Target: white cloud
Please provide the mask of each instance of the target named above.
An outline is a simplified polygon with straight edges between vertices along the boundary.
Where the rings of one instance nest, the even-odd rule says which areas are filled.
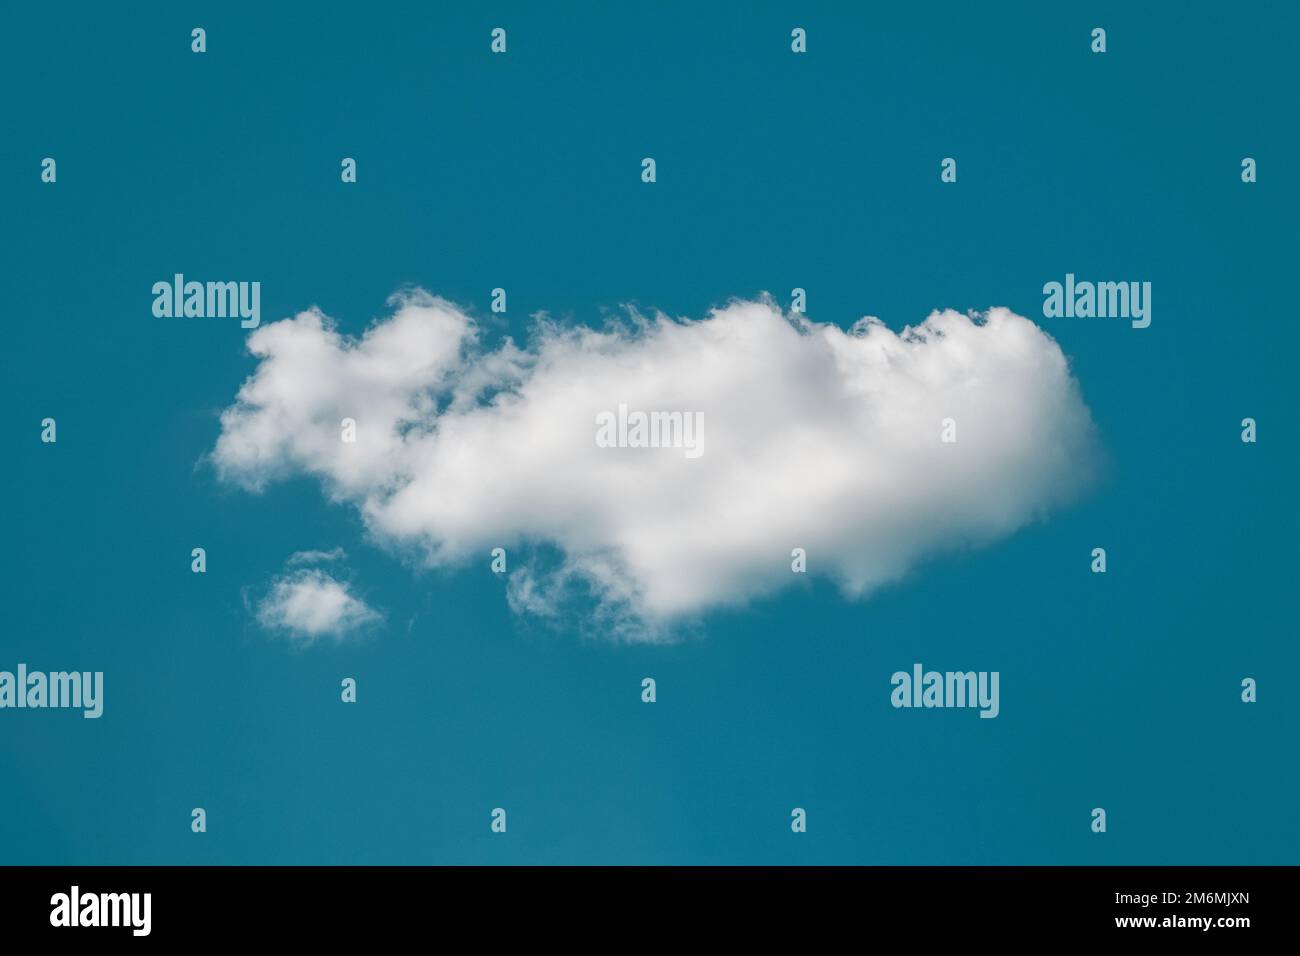
[[[341,639],[363,627],[380,619],[381,615],[350,593],[349,585],[318,569],[299,569],[274,580],[270,592],[258,605],[257,617],[260,624],[270,630],[283,632],[301,644],[309,645],[323,637]]]
[[[1096,456],[1092,421],[1059,346],[1035,324],[1002,308],[974,318],[946,310],[899,334],[868,317],[849,330],[782,314],[771,301],[736,301],[698,321],[638,316],[599,330],[540,322],[527,346],[481,347],[474,320],[452,304],[417,291],[394,298],[395,314],[374,324],[359,341],[341,337],[317,310],[264,326],[248,337],[259,364],[224,414],[213,459],[223,477],[256,490],[275,478],[301,473],[316,476],[333,500],[356,505],[375,538],[413,552],[431,567],[487,560],[493,546],[511,549],[511,605],[521,612],[554,614],[575,589],[590,591],[602,607],[644,637],[707,608],[771,594],[792,583],[790,549],[807,549],[809,574],[829,575],[851,596],[897,579],[927,555],[1003,537],[1076,494],[1090,480]],[[706,426],[703,456],[689,460],[680,449],[596,447],[596,416],[623,403],[631,409],[701,412]],[[957,443],[939,441],[944,418],[956,419]],[[340,441],[340,421],[356,419],[356,443]]]
[[[346,560],[347,555],[343,547],[336,547],[328,551],[320,550],[305,550],[296,552],[289,557],[287,564],[293,566],[308,564],[316,564]]]

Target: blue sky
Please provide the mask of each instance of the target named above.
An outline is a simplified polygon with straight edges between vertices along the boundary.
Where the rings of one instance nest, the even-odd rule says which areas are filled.
[[[1292,8],[1266,2],[1248,15],[1202,7],[1177,18],[1106,3],[1065,10],[1024,3],[993,10],[872,10],[786,4],[673,5],[627,12],[593,4],[409,11],[381,4],[338,18],[245,4],[77,12],[21,8],[0,42],[0,74],[11,91],[0,155],[4,247],[3,478],[9,508],[0,666],[105,671],[105,716],[94,722],[64,711],[0,711],[0,863],[1282,863],[1296,860],[1296,486],[1293,289],[1297,143]],[[302,474],[251,495],[204,465],[220,434],[218,416],[256,366],[237,321],[155,319],[149,287],[173,275],[261,281],[264,324],[318,305],[348,335],[364,332],[396,289],[418,285],[486,316],[492,287],[510,290],[505,332],[522,337],[537,309],[568,323],[594,323],[625,302],[696,318],[730,299],[807,288],[809,317],[843,327],[872,314],[897,331],[939,309],[1006,307],[1041,324],[1068,358],[1110,461],[1106,478],[1080,501],[985,547],[933,556],[861,602],[819,576],[738,610],[707,610],[689,638],[672,644],[614,643],[570,620],[552,627],[512,611],[486,561],[427,571],[368,537],[358,513]],[[386,620],[357,640],[298,648],[261,628],[246,601],[302,549],[345,549],[350,580]],[[1001,715],[891,709],[889,675],[913,664],[1001,672]],[[1042,318],[1042,285],[1066,275],[1153,283],[1153,323]],[[487,52],[491,27],[508,29],[508,54]],[[339,183],[340,157],[358,158],[359,182]],[[338,702],[343,676],[359,680],[358,704]],[[1089,552],[1107,548],[1108,574],[1089,574]],[[490,834],[488,813],[507,807],[509,832]],[[939,183],[944,156],[959,159],[958,183]],[[792,27],[807,28],[809,53],[790,53]],[[1092,27],[1108,29],[1108,53],[1089,52]],[[808,833],[790,832],[791,807],[808,809]],[[207,809],[208,833],[190,833],[190,808]],[[38,440],[43,417],[58,419],[58,444]],[[1256,445],[1238,440],[1244,416],[1260,422]],[[190,53],[192,27],[207,28],[208,53]],[[208,573],[189,573],[194,546],[207,548]],[[39,182],[44,156],[58,159],[58,183]],[[1258,159],[1259,182],[1241,183],[1242,157]],[[1259,680],[1258,704],[1239,701],[1245,676]],[[1089,811],[1107,809],[1108,833],[1090,833]],[[656,157],[658,182],[640,182],[641,157]],[[640,703],[642,677],[657,678],[658,702]]]

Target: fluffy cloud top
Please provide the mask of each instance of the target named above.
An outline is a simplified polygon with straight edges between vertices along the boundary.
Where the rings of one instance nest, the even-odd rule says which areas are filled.
[[[301,473],[317,476],[332,499],[355,505],[375,537],[414,552],[430,566],[482,560],[498,545],[512,550],[510,600],[519,609],[548,613],[577,588],[645,633],[710,607],[747,601],[791,584],[791,550],[806,549],[809,573],[830,575],[852,596],[898,578],[928,553],[996,540],[1071,497],[1089,480],[1095,456],[1093,424],[1060,348],[1040,327],[1002,308],[974,317],[945,310],[898,334],[869,317],[847,330],[782,314],[770,300],[734,302],[697,321],[638,316],[598,330],[539,322],[528,344],[483,348],[474,319],[445,300],[417,291],[393,299],[394,312],[356,340],[344,337],[315,309],[261,328],[248,338],[259,364],[224,414],[213,459],[223,477],[255,490],[275,478]],[[597,417],[623,404],[632,410],[703,413],[703,454],[691,459],[679,448],[598,447]],[[954,419],[957,442],[941,442],[942,421]],[[341,441],[340,422],[356,421],[356,441]],[[519,564],[517,551],[553,559]]]
[[[322,570],[313,568],[301,568],[274,580],[270,592],[257,606],[257,617],[260,624],[270,630],[282,632],[301,644],[309,645],[324,637],[342,639],[366,625],[379,620],[380,615],[361,600],[351,595],[349,586]]]

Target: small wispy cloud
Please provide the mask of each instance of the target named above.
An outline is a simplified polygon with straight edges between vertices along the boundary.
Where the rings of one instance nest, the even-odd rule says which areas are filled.
[[[346,560],[347,555],[342,547],[336,547],[330,551],[318,550],[306,550],[295,552],[287,561],[288,566],[299,566],[309,564],[318,564]]]
[[[330,638],[339,641],[382,619],[382,615],[352,593],[349,584],[318,568],[301,568],[274,579],[270,591],[256,607],[257,621],[268,630],[286,635],[300,645],[308,646],[323,638]]]

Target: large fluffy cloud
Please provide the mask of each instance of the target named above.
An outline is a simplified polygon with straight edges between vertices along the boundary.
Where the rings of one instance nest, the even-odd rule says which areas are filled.
[[[435,566],[486,560],[493,547],[511,549],[511,602],[519,609],[548,613],[575,590],[595,597],[597,606],[648,634],[711,606],[742,602],[790,584],[792,548],[806,549],[809,574],[830,575],[852,596],[898,578],[927,554],[1002,537],[1073,496],[1089,478],[1095,457],[1093,425],[1061,350],[1037,325],[1002,308],[974,317],[945,310],[898,334],[868,317],[848,330],[784,314],[769,300],[734,302],[696,322],[638,315],[597,330],[539,321],[527,345],[483,346],[475,320],[452,304],[419,291],[394,297],[392,313],[357,340],[345,338],[315,309],[256,330],[248,342],[259,363],[223,416],[213,460],[224,477],[254,489],[279,477],[303,472],[318,477],[332,499],[357,506],[372,534]],[[597,417],[623,404],[631,410],[703,413],[703,454],[691,459],[679,448],[598,447]],[[356,442],[341,441],[341,421],[356,421]],[[954,420],[956,442],[941,441],[944,419]]]

